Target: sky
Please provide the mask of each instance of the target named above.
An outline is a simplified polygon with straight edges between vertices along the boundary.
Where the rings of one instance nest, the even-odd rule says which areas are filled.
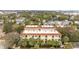
[[[23,10],[21,9],[26,10],[79,10],[79,0],[0,0],[0,10],[6,10],[4,9],[9,10],[9,9],[12,10],[14,9],[15,10],[19,9],[17,10]]]

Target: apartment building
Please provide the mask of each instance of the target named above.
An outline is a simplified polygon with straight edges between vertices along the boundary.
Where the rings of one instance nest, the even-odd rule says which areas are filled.
[[[61,34],[55,29],[53,25],[26,25],[26,27],[25,27],[23,32],[22,33],[21,37],[24,38],[30,39],[31,38],[37,39],[40,38],[42,40],[47,40],[45,39],[49,40],[53,40],[51,39],[57,40],[61,39]]]

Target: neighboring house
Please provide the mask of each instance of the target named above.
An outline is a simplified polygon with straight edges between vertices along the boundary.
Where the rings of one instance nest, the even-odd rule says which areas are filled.
[[[74,23],[79,25],[79,21],[74,21],[76,22]]]
[[[53,27],[55,26],[49,25],[39,25],[41,26],[37,25],[26,25],[26,26],[23,32],[22,33],[21,37],[24,38],[30,39],[31,38],[37,39],[40,38],[42,40],[53,40],[51,39],[57,40],[61,39],[61,34]]]
[[[66,20],[62,21],[55,21],[51,20],[47,22],[46,21],[45,25],[56,25],[58,27],[64,27],[69,25],[71,21]]]
[[[24,19],[26,18],[20,18],[16,19],[16,24],[24,23]]]

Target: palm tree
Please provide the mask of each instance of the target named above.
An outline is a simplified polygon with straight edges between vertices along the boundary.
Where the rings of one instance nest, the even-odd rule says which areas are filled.
[[[64,42],[64,44],[68,42],[69,42],[69,37],[65,36],[62,38],[62,42]]]
[[[27,48],[28,44],[28,39],[24,38],[26,39],[20,39],[18,43],[18,47],[19,46],[22,48]]]
[[[30,38],[29,41],[29,46],[33,47],[35,44],[35,40],[32,38]]]

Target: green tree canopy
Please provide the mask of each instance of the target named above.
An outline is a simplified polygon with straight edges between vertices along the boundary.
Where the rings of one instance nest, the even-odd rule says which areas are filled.
[[[65,36],[60,40],[65,43],[68,42],[69,42],[69,37]]]
[[[19,24],[14,24],[13,26],[13,30],[19,33],[19,34],[23,31],[24,27],[23,25]]]
[[[62,15],[59,17],[58,16],[58,20],[67,20],[68,18],[68,16]]]
[[[13,48],[14,43],[16,45],[17,45],[20,38],[20,35],[18,33],[14,32],[9,32],[11,33],[8,33],[4,36],[5,42],[8,48]]]
[[[5,24],[4,22],[3,31],[3,32],[7,33],[12,32],[12,23],[10,22],[6,22]]]

